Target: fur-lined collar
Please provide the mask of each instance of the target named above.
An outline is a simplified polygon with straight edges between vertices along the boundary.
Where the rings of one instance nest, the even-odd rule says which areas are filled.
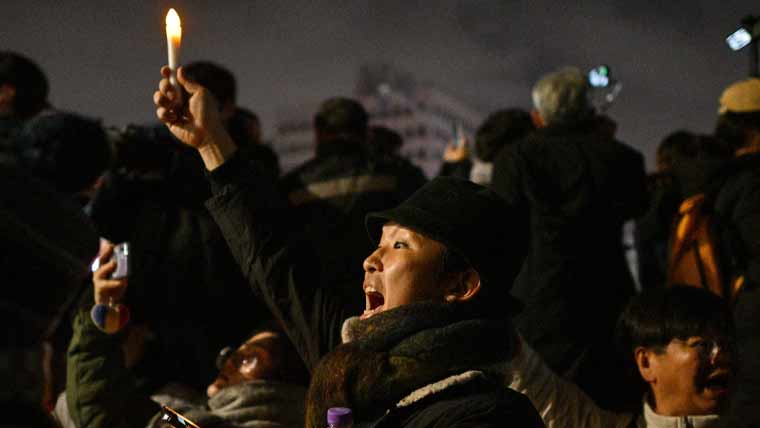
[[[434,383],[429,384],[412,392],[397,403],[396,407],[401,408],[409,406],[432,395],[440,393],[449,388],[462,385],[477,379],[487,379],[483,372],[472,370],[456,375],[450,376]]]

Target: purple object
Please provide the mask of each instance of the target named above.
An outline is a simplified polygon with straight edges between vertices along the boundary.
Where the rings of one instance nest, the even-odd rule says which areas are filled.
[[[353,417],[352,412],[350,408],[342,407],[332,407],[327,412],[327,419],[328,427],[339,428],[348,428],[352,427],[353,423]]]

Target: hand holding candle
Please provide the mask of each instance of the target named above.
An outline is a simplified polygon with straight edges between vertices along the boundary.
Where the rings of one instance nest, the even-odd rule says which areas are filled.
[[[165,19],[166,25],[167,46],[168,52],[168,65],[172,72],[170,79],[171,82],[174,87],[179,89],[176,79],[176,72],[178,65],[178,60],[181,42],[182,33],[181,22],[179,17],[175,9],[171,8],[167,14]]]

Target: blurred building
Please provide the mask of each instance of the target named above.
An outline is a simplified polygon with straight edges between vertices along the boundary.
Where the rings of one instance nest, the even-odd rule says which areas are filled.
[[[278,154],[281,171],[286,173],[313,157],[315,153],[314,143],[313,116],[319,105],[318,101],[310,103],[303,103],[296,107],[288,107],[280,108],[275,114],[275,133],[271,147]]]
[[[371,117],[371,124],[386,126],[399,132],[404,138],[404,145],[401,150],[402,154],[423,169],[429,177],[434,176],[440,167],[444,149],[447,143],[454,138],[455,126],[459,125],[466,136],[471,137],[483,118],[479,112],[432,84],[418,83],[411,74],[384,64],[373,64],[360,67],[354,96],[364,105]],[[274,147],[279,156],[283,171],[288,171],[314,155],[314,140],[312,128],[312,116],[318,107],[316,102],[307,107],[288,108],[277,111]]]

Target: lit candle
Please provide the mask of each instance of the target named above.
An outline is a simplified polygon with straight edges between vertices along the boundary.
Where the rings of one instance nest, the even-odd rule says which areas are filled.
[[[181,21],[175,9],[171,8],[168,12],[165,19],[166,25],[166,30],[168,54],[168,62],[169,68],[173,71],[169,81],[177,88],[176,76],[176,72],[181,41],[182,34]]]

